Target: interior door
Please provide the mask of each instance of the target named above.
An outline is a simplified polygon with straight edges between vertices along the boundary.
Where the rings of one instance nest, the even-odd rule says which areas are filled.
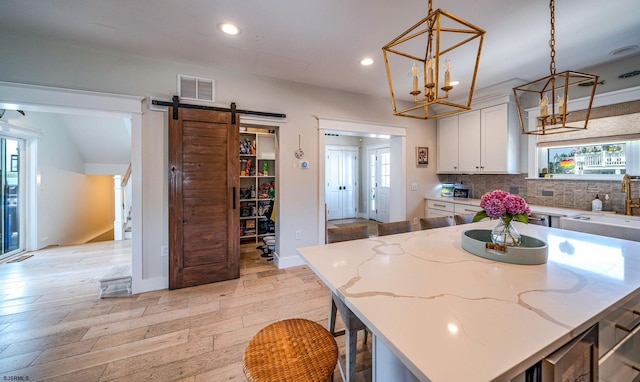
[[[382,222],[390,222],[390,202],[391,180],[391,161],[390,163],[391,158],[389,146],[385,148],[376,149],[376,188],[375,192],[377,197],[376,209],[377,221]]]
[[[325,173],[325,196],[327,208],[327,220],[354,218],[357,214],[356,202],[357,188],[357,150],[349,148],[328,147],[326,150]]]
[[[342,153],[342,198],[343,199],[342,206],[342,213],[343,219],[354,218],[356,217],[356,187],[357,183],[356,178],[356,174],[357,152],[354,150],[344,150]]]
[[[342,180],[341,168],[342,166],[342,154],[340,150],[326,149],[325,178],[326,185],[325,192],[325,196],[327,208],[327,220],[343,219]]]
[[[169,289],[174,289],[238,278],[239,274],[239,214],[237,210],[239,183],[239,117],[235,124],[231,123],[231,113],[225,112],[179,108],[178,119],[173,119],[173,109],[169,109]]]
[[[381,222],[389,222],[390,218],[390,147],[384,147],[382,148],[372,148],[368,149],[369,207],[369,218]]]

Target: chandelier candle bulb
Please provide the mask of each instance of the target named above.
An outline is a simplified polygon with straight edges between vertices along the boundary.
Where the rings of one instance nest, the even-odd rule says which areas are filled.
[[[427,74],[427,84],[432,84],[434,83],[433,76],[433,64],[432,59],[431,57],[428,61]]]
[[[543,117],[547,117],[548,115],[548,100],[546,94],[540,101],[539,105],[540,111],[540,116]]]
[[[451,60],[447,59],[445,61],[445,68],[444,81],[444,85],[445,87],[449,87],[450,85],[450,61]]]
[[[415,93],[418,94],[418,68],[415,62],[415,60],[412,66],[413,80],[413,90],[411,94]]]
[[[562,96],[558,96],[558,102],[557,100],[558,108],[558,112],[560,115],[564,115],[564,103],[565,105],[564,99]]]

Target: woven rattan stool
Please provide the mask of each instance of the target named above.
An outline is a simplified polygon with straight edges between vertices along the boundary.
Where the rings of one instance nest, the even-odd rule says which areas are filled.
[[[315,381],[326,381],[332,378],[338,360],[338,348],[336,342],[331,333],[320,325],[312,321],[304,319],[286,319],[269,325],[258,332],[250,341],[244,353],[243,360],[243,369],[248,381],[254,382]]]

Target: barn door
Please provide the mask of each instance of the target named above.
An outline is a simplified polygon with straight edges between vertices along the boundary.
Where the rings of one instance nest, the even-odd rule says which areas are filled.
[[[179,108],[178,119],[173,119],[173,111],[170,107],[169,114],[169,290],[239,278],[239,214],[237,210],[239,179],[239,123],[231,124],[231,113],[214,111]]]

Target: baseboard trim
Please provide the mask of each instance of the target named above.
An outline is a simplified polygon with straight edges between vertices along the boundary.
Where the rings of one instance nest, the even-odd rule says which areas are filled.
[[[277,255],[277,252],[275,257],[274,255],[274,259],[277,263],[277,265],[278,269],[282,269],[296,266],[305,265],[306,263],[302,259],[301,257],[297,255],[293,256],[281,257]]]
[[[136,294],[158,290],[168,289],[168,277],[156,277],[158,278],[144,279],[137,279],[133,278],[132,283],[132,294]]]

